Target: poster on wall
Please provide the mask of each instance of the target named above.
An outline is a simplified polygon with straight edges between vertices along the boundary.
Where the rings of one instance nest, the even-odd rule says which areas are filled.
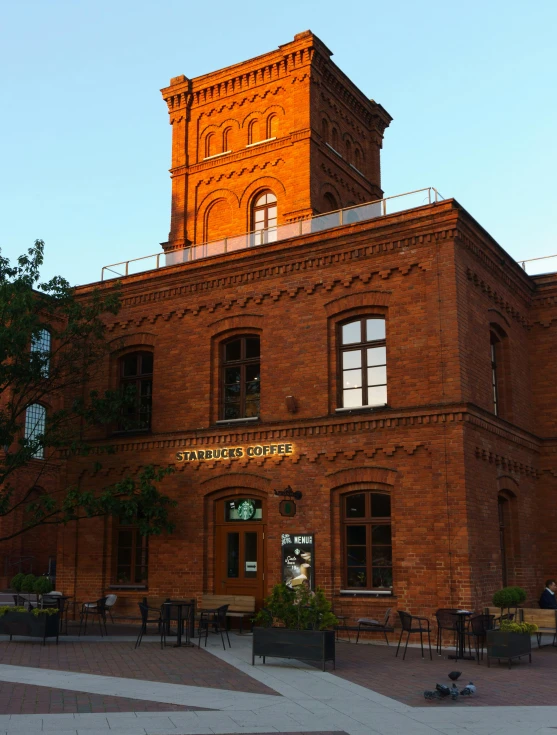
[[[283,570],[282,574],[283,580],[289,588],[294,589],[300,585],[307,585],[310,590],[314,590],[314,538],[313,534],[282,534],[281,540],[282,550],[282,566]]]

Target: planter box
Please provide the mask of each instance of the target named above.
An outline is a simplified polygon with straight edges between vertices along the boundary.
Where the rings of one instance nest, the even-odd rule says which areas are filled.
[[[43,646],[46,642],[46,638],[55,637],[58,644],[60,620],[59,613],[51,615],[44,614],[36,616],[29,612],[13,612],[9,611],[0,617],[0,634],[9,635],[11,641],[13,635],[35,637],[43,639]]]
[[[270,628],[254,627],[252,643],[252,666],[255,662],[255,656],[262,656],[264,664],[266,656],[301,660],[321,663],[323,672],[325,669],[325,661],[332,661],[335,668],[335,631],[331,630],[318,631],[310,630],[297,630],[282,628]]]
[[[528,655],[531,664],[531,636],[527,633],[515,633],[496,630],[488,630],[486,635],[487,645],[487,665],[490,666],[490,658],[503,659],[508,659],[510,669],[513,658],[517,658]]]

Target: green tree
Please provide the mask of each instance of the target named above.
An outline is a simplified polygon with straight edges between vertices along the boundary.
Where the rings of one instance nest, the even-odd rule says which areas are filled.
[[[44,243],[39,240],[13,265],[0,254],[0,541],[9,539],[35,527],[48,524],[64,524],[74,520],[110,515],[119,516],[128,522],[136,521],[142,534],[147,535],[173,531],[171,510],[177,503],[158,490],[158,485],[174,468],[146,466],[135,477],[127,476],[118,482],[91,490],[75,486],[61,487],[55,491],[38,495],[33,492],[50,463],[80,457],[89,457],[92,471],[100,471],[102,456],[115,451],[109,443],[87,441],[89,430],[121,421],[126,409],[135,398],[132,393],[87,391],[87,383],[107,353],[104,316],[118,313],[120,304],[118,288],[95,290],[84,298],[78,298],[65,279],[56,276],[47,282],[40,282],[40,270],[44,255]],[[36,430],[24,432],[28,406],[44,403],[51,405],[44,427],[38,424]],[[13,514],[25,520],[15,527],[2,521]],[[50,334],[50,347],[46,350],[41,340],[46,328]],[[24,467],[26,483],[21,487]]]

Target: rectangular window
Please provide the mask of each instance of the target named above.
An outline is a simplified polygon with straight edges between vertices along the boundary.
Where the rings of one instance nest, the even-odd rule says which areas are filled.
[[[385,332],[385,318],[361,318],[341,325],[339,332],[339,358],[340,376],[339,403],[344,408],[354,408],[368,406],[381,406],[387,403],[386,339]]]
[[[121,526],[116,529],[116,543],[115,556],[116,562],[115,583],[125,585],[146,585],[148,578],[148,537],[140,534],[138,528],[133,526]]]
[[[261,383],[260,378],[260,337],[250,336],[237,338],[227,342],[223,345],[222,384],[222,409],[221,420],[231,419],[251,418],[259,416]]]
[[[393,586],[392,563],[392,542],[390,497],[387,493],[373,492],[364,492],[345,496],[343,512],[344,542],[344,585],[346,589],[365,590],[391,591]]]

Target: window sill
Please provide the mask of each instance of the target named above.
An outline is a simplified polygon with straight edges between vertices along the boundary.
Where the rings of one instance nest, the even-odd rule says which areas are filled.
[[[263,140],[252,143],[246,145],[246,149],[247,148],[259,145],[276,140],[276,136],[274,137],[268,138]]]
[[[144,590],[148,589],[147,585],[136,585],[132,584],[128,585],[124,584],[110,584],[108,589],[115,590]]]
[[[388,404],[379,404],[377,405],[371,405],[352,407],[348,407],[336,408],[334,413],[341,413],[364,412],[371,412],[371,411],[384,409],[389,407]]]
[[[232,150],[228,150],[213,155],[204,157],[202,161],[206,161],[232,153]]]
[[[389,596],[393,598],[394,594],[392,590],[350,590],[342,589],[339,591],[341,596],[350,597],[382,597]]]
[[[258,417],[247,417],[235,419],[231,419],[217,420],[216,425],[240,424],[247,423],[254,423],[259,421],[261,417],[257,416]]]

